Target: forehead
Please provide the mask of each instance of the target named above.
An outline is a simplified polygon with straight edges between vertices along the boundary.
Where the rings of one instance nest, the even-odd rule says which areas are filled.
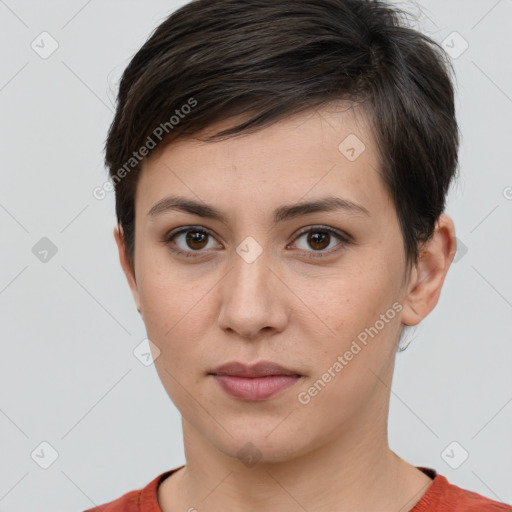
[[[195,144],[197,148],[204,147],[205,150],[213,145],[217,148],[246,146],[249,150],[251,144],[258,144],[283,135],[290,144],[299,143],[304,138],[310,138],[312,143],[316,143],[321,135],[329,128],[335,132],[334,138],[342,136],[347,130],[363,139],[365,145],[373,149],[374,141],[370,120],[372,116],[369,110],[370,106],[368,101],[358,102],[347,100],[335,100],[318,107],[286,116],[277,120],[272,120],[269,124],[260,126],[253,131],[240,132],[222,140],[205,142],[205,139],[227,129],[232,128],[243,123],[256,116],[254,112],[232,116],[227,119],[215,122],[191,136],[180,136],[167,144],[165,139],[159,144],[143,162],[144,167],[153,163],[171,150],[174,154],[178,148],[182,146],[189,148]],[[280,145],[285,149],[284,141],[280,140]]]
[[[383,186],[379,172],[379,157],[370,124],[365,111],[357,105],[347,102],[336,102],[323,107],[293,115],[250,133],[246,133],[215,142],[205,142],[201,139],[238,124],[248,118],[239,116],[213,124],[193,137],[183,137],[157,149],[143,163],[136,196],[137,210],[148,213],[151,207],[167,193],[178,193],[199,199],[216,198],[218,203],[239,201],[264,206],[268,203],[288,203],[337,191],[355,202],[374,202],[383,197]]]

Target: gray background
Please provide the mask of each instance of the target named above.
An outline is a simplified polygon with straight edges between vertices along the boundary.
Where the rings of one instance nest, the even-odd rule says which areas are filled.
[[[162,472],[184,463],[180,416],[166,394],[152,365],[146,366],[132,353],[146,335],[118,262],[112,231],[115,222],[113,193],[98,201],[91,192],[106,181],[102,152],[105,136],[113,115],[116,86],[123,69],[154,28],[183,1],[59,0],[49,2],[0,0],[1,40],[0,96],[1,140],[0,230],[2,239],[0,278],[1,345],[0,372],[0,512],[84,510],[142,486]],[[417,25],[436,40],[449,42],[457,75],[457,111],[463,138],[460,156],[461,178],[451,191],[446,212],[454,218],[461,247],[450,270],[438,306],[412,334],[412,345],[398,357],[392,392],[389,431],[391,448],[411,463],[435,468],[453,483],[496,499],[512,502],[512,269],[512,143],[511,0],[449,1],[431,0],[403,5],[421,17]],[[52,40],[38,35],[46,30],[58,44],[58,49],[45,59],[30,46],[34,40],[39,52],[51,50]],[[48,246],[47,237],[58,250],[44,253]],[[59,457],[46,469],[40,467],[51,463],[54,449]],[[460,465],[466,450],[470,456]]]

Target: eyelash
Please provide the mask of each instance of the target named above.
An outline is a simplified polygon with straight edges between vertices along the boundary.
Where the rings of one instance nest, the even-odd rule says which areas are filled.
[[[307,251],[309,259],[326,257],[338,252],[342,248],[352,243],[352,237],[342,232],[326,226],[312,226],[299,231],[294,241],[306,233],[317,232],[328,233],[329,235],[333,235],[340,240],[340,243],[328,250],[316,251]],[[166,235],[162,241],[166,245],[167,245],[170,251],[181,256],[190,257],[201,257],[200,252],[206,252],[202,250],[192,251],[194,250],[186,251],[172,247],[171,244],[178,235],[189,232],[201,233],[215,238],[209,231],[201,227],[190,226],[178,229],[177,231],[172,231]]]

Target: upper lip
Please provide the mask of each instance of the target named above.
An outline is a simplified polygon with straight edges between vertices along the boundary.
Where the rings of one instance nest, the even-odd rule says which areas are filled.
[[[224,375],[246,377],[258,377],[276,375],[292,375],[301,376],[297,371],[289,369],[269,361],[262,361],[251,365],[247,365],[239,362],[229,362],[219,366],[209,373],[215,375]]]

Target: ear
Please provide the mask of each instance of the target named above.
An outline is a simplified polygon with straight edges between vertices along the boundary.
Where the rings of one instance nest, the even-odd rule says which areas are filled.
[[[114,236],[118,249],[119,257],[121,265],[131,290],[138,312],[141,313],[140,300],[134,270],[131,266],[127,257],[122,226],[119,223],[114,229]]]
[[[446,275],[456,252],[456,243],[454,223],[448,215],[441,214],[437,220],[435,230],[430,240],[422,247],[418,263],[411,271],[407,294],[404,300],[404,305],[401,320],[406,325],[415,325],[421,322],[434,308],[437,304]]]

